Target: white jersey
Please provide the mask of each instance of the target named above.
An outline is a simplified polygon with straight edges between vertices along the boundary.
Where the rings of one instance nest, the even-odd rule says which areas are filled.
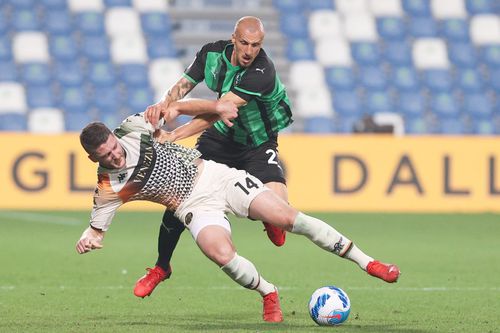
[[[187,148],[171,143],[160,144],[154,141],[152,135],[154,131],[153,127],[145,121],[143,113],[131,116],[124,120],[120,126],[113,131],[126,154],[126,165],[121,169],[107,169],[99,166],[97,186],[94,193],[94,203],[90,223],[92,227],[106,231],[111,223],[117,208],[126,202],[136,200],[145,200],[159,203],[174,211],[191,193],[197,173],[197,165],[193,162],[202,155],[195,149]]]

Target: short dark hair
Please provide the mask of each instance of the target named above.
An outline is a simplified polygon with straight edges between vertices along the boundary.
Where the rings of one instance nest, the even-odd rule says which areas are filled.
[[[80,134],[80,142],[82,146],[89,155],[94,154],[97,148],[108,140],[110,134],[112,134],[111,130],[105,125],[101,122],[92,122],[85,127]]]

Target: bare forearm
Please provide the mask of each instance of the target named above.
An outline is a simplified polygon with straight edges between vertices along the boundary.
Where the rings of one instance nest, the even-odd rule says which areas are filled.
[[[204,115],[200,115],[194,118],[187,123],[183,125],[178,127],[171,132],[172,141],[176,141],[184,139],[199,133],[210,127],[213,123],[219,119],[217,115],[211,114],[206,114]]]
[[[213,114],[217,112],[216,108],[217,106],[217,101],[213,100],[197,99],[188,99],[184,100],[181,100],[174,102],[169,103],[169,107],[173,108],[181,114],[187,115],[194,116],[211,113]]]
[[[168,104],[182,99],[183,98],[193,89],[195,85],[188,80],[184,78],[180,78],[178,82],[172,86],[164,95],[161,101],[162,102],[167,102]]]

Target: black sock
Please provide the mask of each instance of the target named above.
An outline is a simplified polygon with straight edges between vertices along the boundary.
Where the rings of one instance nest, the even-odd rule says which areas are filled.
[[[169,266],[172,255],[182,232],[184,231],[185,227],[183,223],[181,223],[179,219],[175,217],[173,212],[166,210],[163,216],[162,221],[160,228],[158,240],[158,258],[156,264],[157,266],[161,267],[164,271],[168,271]]]

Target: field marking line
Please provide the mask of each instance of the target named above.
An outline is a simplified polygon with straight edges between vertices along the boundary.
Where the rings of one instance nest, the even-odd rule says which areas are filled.
[[[53,224],[74,226],[82,224],[82,221],[73,217],[67,217],[56,215],[49,214],[45,213],[17,212],[10,212],[0,211],[0,218],[5,218],[14,219],[20,221],[33,222],[37,222]]]

